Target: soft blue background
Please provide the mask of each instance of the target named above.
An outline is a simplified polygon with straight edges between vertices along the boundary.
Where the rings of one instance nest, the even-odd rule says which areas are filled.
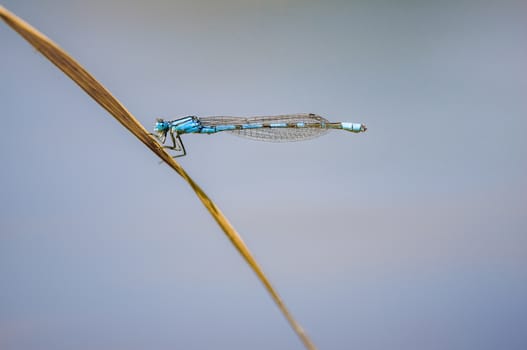
[[[171,118],[187,115],[251,115],[314,112],[333,120],[364,122],[370,128],[364,136],[338,132],[309,142],[285,144],[258,143],[226,135],[184,137],[189,155],[180,162],[221,207],[253,251],[292,311],[321,349],[527,349],[527,3],[523,1],[179,1],[40,1],[2,0],[4,5],[54,39],[100,80],[150,129],[156,116]],[[0,26],[0,348],[5,350],[54,349],[302,349],[301,344],[253,274],[192,193],[189,187],[82,91],[2,22]]]

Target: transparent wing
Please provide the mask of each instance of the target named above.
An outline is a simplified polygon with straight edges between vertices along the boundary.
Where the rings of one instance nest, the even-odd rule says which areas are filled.
[[[292,114],[290,115],[267,116],[247,117],[228,117],[224,116],[199,118],[203,126],[235,125],[258,124],[283,124],[283,123],[295,125],[298,123],[304,123],[307,127],[265,127],[245,129],[229,130],[227,132],[238,136],[260,141],[277,142],[299,141],[314,138],[323,135],[329,130],[320,126],[325,123],[329,123],[326,119],[314,114]]]
[[[262,128],[258,129],[250,129],[227,131],[230,133],[242,137],[260,141],[275,142],[281,142],[302,141],[318,137],[324,134],[328,131],[327,129],[313,128]]]

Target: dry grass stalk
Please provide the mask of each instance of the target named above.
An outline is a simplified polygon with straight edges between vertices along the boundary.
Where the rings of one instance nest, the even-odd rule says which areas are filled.
[[[317,349],[311,341],[298,323],[291,314],[240,236],[216,205],[177,162],[172,158],[137,120],[112,94],[77,62],[56,44],[36,29],[0,5],[0,17],[13,29],[17,32],[76,83],[126,128],[159,157],[181,176],[192,188],[198,197],[239,252],[257,275],[307,349]]]

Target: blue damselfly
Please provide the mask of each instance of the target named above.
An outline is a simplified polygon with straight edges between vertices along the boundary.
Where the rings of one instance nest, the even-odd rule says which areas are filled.
[[[212,134],[225,131],[240,136],[260,141],[281,142],[306,140],[320,136],[332,129],[338,129],[356,133],[367,131],[365,124],[344,122],[331,122],[315,114],[292,114],[288,115],[249,117],[230,117],[226,116],[206,117],[189,116],[169,121],[157,119],[153,135],[164,145],[168,133],[172,141],[172,145],[163,147],[180,152],[176,157],[185,156],[186,150],[179,136],[192,133],[203,134]]]

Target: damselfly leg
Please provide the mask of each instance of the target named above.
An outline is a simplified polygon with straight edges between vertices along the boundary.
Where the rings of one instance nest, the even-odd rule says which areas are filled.
[[[177,152],[181,152],[181,154],[176,155],[172,157],[175,158],[181,157],[186,155],[186,151],[183,143],[179,135],[180,134],[175,134],[174,132],[170,131],[170,136],[172,140],[173,145],[171,146],[163,146],[163,148],[173,150]]]

